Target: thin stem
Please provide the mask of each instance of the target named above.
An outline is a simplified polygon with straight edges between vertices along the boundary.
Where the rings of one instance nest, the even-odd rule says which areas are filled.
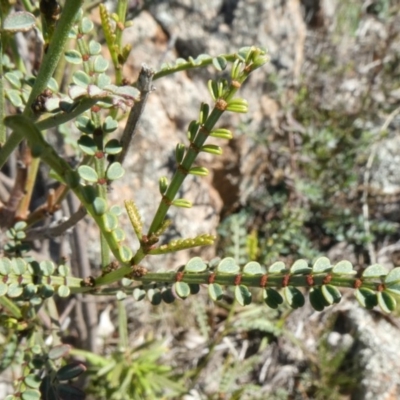
[[[68,35],[78,12],[83,3],[83,0],[68,0],[65,4],[62,14],[58,22],[54,36],[58,39],[52,41],[45,55],[36,79],[31,91],[25,108],[23,114],[28,117],[32,117],[33,113],[31,109],[31,106],[35,100],[46,87],[49,80],[52,76],[58,64],[60,57],[62,57],[65,45],[68,39]],[[20,131],[14,131],[6,142],[3,148],[0,149],[0,168],[2,168],[8,158],[22,140],[24,137],[24,133]]]
[[[134,104],[131,110],[126,123],[120,142],[121,142],[122,150],[117,157],[117,161],[123,164],[124,160],[129,149],[130,144],[134,135],[135,134],[141,117],[146,104],[149,93],[152,91],[152,79],[155,72],[147,66],[143,65],[139,75],[138,82],[138,89],[141,93],[140,100]]]

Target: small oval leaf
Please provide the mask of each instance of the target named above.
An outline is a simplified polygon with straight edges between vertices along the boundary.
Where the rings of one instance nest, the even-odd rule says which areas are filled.
[[[77,142],[80,149],[86,154],[91,156],[95,155],[97,149],[96,145],[94,141],[90,136],[86,135],[82,135]]]
[[[239,266],[236,263],[235,259],[231,257],[227,257],[222,260],[221,261],[218,266],[217,269],[218,272],[222,273],[235,274],[239,272],[240,270]]]
[[[377,297],[376,293],[372,290],[368,288],[360,288],[355,290],[355,296],[358,301],[359,301],[360,305],[367,309],[371,309],[377,305],[378,303]]]
[[[317,311],[323,311],[326,306],[328,305],[319,287],[314,287],[310,289],[309,296],[310,302],[313,308]]]
[[[350,261],[344,260],[338,263],[333,267],[332,272],[336,274],[347,275],[352,275],[356,274],[356,270],[355,272],[352,265]]]
[[[74,362],[66,365],[62,367],[56,372],[56,376],[60,381],[64,381],[72,379],[77,377],[87,370],[87,368],[82,363],[78,362]]]
[[[221,299],[223,295],[223,291],[221,286],[217,283],[213,283],[208,286],[208,292],[210,297],[213,301],[217,301]]]
[[[386,284],[396,283],[400,282],[400,267],[395,267],[397,268],[394,268],[386,275],[385,280],[384,280]]]
[[[312,268],[312,272],[315,273],[320,273],[327,272],[331,271],[332,267],[330,260],[326,257],[319,257],[315,262]]]
[[[285,272],[286,270],[285,264],[281,261],[279,261],[274,263],[269,267],[268,272],[274,274]]]
[[[65,57],[68,62],[74,64],[78,65],[82,63],[83,60],[81,54],[77,51],[72,49],[65,52]]]
[[[68,286],[64,285],[60,285],[57,290],[57,294],[61,297],[68,297],[70,294],[70,288]]]
[[[383,312],[388,313],[390,313],[396,309],[396,305],[397,305],[396,301],[393,296],[392,296],[388,293],[385,291],[381,292],[378,292],[377,295],[378,303]]]
[[[339,303],[341,299],[341,294],[340,292],[335,286],[327,284],[322,286],[321,291],[323,295],[326,300],[330,305],[334,303]]]
[[[187,263],[184,269],[185,271],[190,272],[201,272],[206,270],[207,268],[207,266],[205,262],[199,257],[194,257]]]
[[[78,168],[78,173],[81,178],[89,182],[97,182],[99,178],[98,177],[97,173],[92,167],[85,165],[83,165]]]
[[[49,359],[54,360],[62,358],[67,356],[69,353],[71,349],[71,346],[66,344],[62,344],[54,347],[48,352],[48,355]]]
[[[24,11],[15,12],[10,14],[5,18],[1,29],[10,33],[19,32],[26,32],[33,28],[36,23],[36,19],[34,15],[28,12]]]
[[[295,309],[302,307],[305,303],[305,300],[303,294],[295,287],[289,286],[287,286],[283,288],[283,294],[285,299],[289,305],[291,307]]]
[[[283,303],[283,299],[281,295],[276,290],[271,288],[268,288],[264,290],[263,295],[264,300],[267,305],[271,308],[276,309],[279,305]]]
[[[250,261],[244,266],[243,271],[244,274],[252,275],[256,275],[263,274],[264,272],[261,266],[258,262],[252,261]]]
[[[290,269],[290,273],[293,274],[307,274],[311,272],[312,270],[308,265],[307,261],[302,259],[295,261],[291,268]]]
[[[251,293],[246,286],[242,285],[237,285],[235,288],[235,298],[240,305],[243,306],[250,304],[252,299],[252,295]]]
[[[121,164],[118,162],[113,162],[108,168],[106,174],[107,179],[110,180],[115,180],[120,178],[124,175],[125,171]]]
[[[388,272],[386,268],[379,264],[375,264],[366,268],[362,274],[363,279],[364,278],[369,278],[367,277],[374,278],[385,276],[389,273]]]
[[[174,289],[177,295],[181,298],[186,298],[191,294],[190,287],[186,282],[175,282],[174,287]]]

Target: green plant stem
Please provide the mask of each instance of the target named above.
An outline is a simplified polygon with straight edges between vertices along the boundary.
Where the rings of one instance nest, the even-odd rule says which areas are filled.
[[[5,143],[6,139],[6,128],[3,121],[5,116],[5,101],[2,101],[0,105],[0,148]],[[3,67],[3,54],[2,37],[0,32],[0,93],[1,99],[5,99],[4,92],[4,88]],[[2,20],[1,16],[0,14],[0,19],[2,23]]]
[[[87,201],[85,197],[84,187],[79,182],[79,177],[76,172],[72,169],[66,161],[59,156],[52,146],[47,143],[38,129],[31,120],[22,115],[6,117],[5,121],[6,125],[16,131],[22,132],[26,137],[31,148],[38,154],[40,154],[40,158],[52,168],[74,192],[85,208],[95,221],[104,235],[111,250],[118,261],[125,264],[119,252],[120,247],[119,243],[108,230],[102,216],[96,214],[92,204]]]
[[[49,80],[52,76],[58,64],[60,57],[62,57],[65,45],[68,39],[68,35],[78,12],[83,3],[83,0],[68,0],[65,4],[62,14],[58,22],[54,36],[58,39],[52,41],[45,55],[23,113],[24,116],[32,118],[33,114],[31,106],[35,100],[46,87]],[[13,131],[2,149],[0,149],[0,167],[1,169],[10,155],[15,149],[24,137],[24,133],[20,131]]]
[[[173,66],[167,67],[155,73],[153,80],[156,80],[161,78],[175,73],[180,71],[184,71],[196,68],[203,68],[206,66],[211,65],[213,61],[213,57],[208,57],[210,58],[205,58],[200,61],[193,60],[188,62]],[[236,54],[225,54],[220,56],[224,58],[228,61],[231,62],[235,61],[238,57]]]

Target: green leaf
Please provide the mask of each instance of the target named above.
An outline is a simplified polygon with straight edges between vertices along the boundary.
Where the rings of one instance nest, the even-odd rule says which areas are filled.
[[[212,62],[214,66],[218,71],[222,71],[226,68],[227,64],[227,62],[225,58],[221,56],[219,56],[214,58],[213,58]]]
[[[86,135],[82,135],[79,139],[77,143],[82,152],[90,156],[94,156],[97,150],[97,147],[94,141],[90,136]]]
[[[269,273],[276,274],[281,273],[286,271],[286,269],[285,264],[281,261],[279,261],[274,263],[269,267],[268,271]]]
[[[101,216],[99,215],[103,215],[107,210],[107,203],[105,199],[98,197],[96,197],[92,204],[95,214]]]
[[[53,93],[57,93],[59,91],[59,87],[57,82],[52,76],[47,83],[47,88],[51,90]]]
[[[104,151],[105,151],[105,153],[113,155],[120,153],[122,151],[122,147],[119,140],[115,139],[112,139],[106,143]]]
[[[283,294],[285,299],[289,305],[291,307],[295,309],[302,307],[305,303],[305,300],[303,294],[295,287],[289,286],[287,286],[283,288]]]
[[[22,294],[23,290],[22,286],[21,286],[17,283],[12,283],[8,285],[8,289],[7,294],[10,298],[14,298],[18,297]]]
[[[11,272],[12,266],[11,262],[8,258],[4,257],[3,257],[1,258],[0,259],[0,274],[6,276]]]
[[[389,285],[393,283],[397,283],[400,282],[400,267],[395,267],[397,268],[393,268],[386,276],[384,280],[385,284]]]
[[[368,278],[368,277],[372,278],[383,277],[381,276],[386,276],[388,272],[386,268],[379,264],[375,264],[366,268],[362,274],[363,279],[364,278]]]
[[[109,180],[115,180],[120,178],[124,175],[125,171],[121,164],[118,162],[113,162],[108,168],[106,172],[106,178]]]
[[[65,52],[65,57],[68,62],[74,64],[78,65],[82,63],[83,62],[81,54],[77,51],[72,49]]]
[[[87,368],[82,363],[78,362],[74,362],[66,365],[62,367],[56,372],[56,376],[60,381],[64,381],[73,379],[77,377],[86,371]]]
[[[372,290],[368,288],[357,288],[354,293],[357,300],[359,301],[360,305],[364,307],[364,308],[371,309],[377,305],[378,303],[377,297],[376,293]]]
[[[250,261],[244,266],[243,271],[244,274],[252,275],[256,275],[263,274],[264,272],[261,266],[258,262],[252,261]]]
[[[31,375],[27,375],[24,379],[24,382],[28,387],[36,389],[37,387],[38,389],[41,383],[41,378],[35,374],[29,374]]]
[[[243,306],[250,304],[252,299],[252,295],[251,293],[246,286],[242,285],[237,285],[235,288],[235,298],[240,305]]]
[[[191,294],[190,287],[187,283],[183,282],[175,282],[174,285],[174,289],[178,296],[182,298],[186,298]]]
[[[307,274],[311,272],[312,270],[308,265],[307,261],[302,259],[295,261],[291,268],[290,269],[290,273],[293,274]]]
[[[75,387],[68,384],[64,384],[62,383],[57,385],[57,391],[58,397],[56,398],[63,399],[84,400],[85,400],[86,396],[86,394],[81,390]]]
[[[110,133],[114,131],[118,128],[118,121],[117,121],[110,116],[107,116],[102,126],[104,132],[106,133]]]
[[[62,264],[58,266],[57,271],[59,275],[65,277],[69,275],[70,275],[70,270],[68,266],[63,264]]]
[[[140,301],[144,299],[146,295],[146,291],[139,287],[138,287],[133,290],[132,294],[135,300]]]
[[[123,208],[121,206],[117,205],[113,205],[110,209],[110,212],[116,216],[118,217],[118,216],[122,215],[123,211]]]
[[[87,117],[85,116],[79,116],[76,121],[76,125],[79,130],[84,133],[91,134],[93,133],[95,129],[95,125],[93,121]]]
[[[97,85],[101,88],[103,89],[110,84],[111,80],[111,79],[107,74],[103,73],[99,74],[98,73],[97,81]]]
[[[80,21],[80,26],[79,28],[81,33],[86,34],[90,32],[94,27],[94,25],[92,21],[89,18],[85,17]]]
[[[117,217],[113,214],[109,212],[106,212],[102,217],[104,223],[104,227],[106,230],[106,231],[110,232],[117,228],[118,226],[118,221]]]
[[[8,290],[8,285],[5,283],[0,281],[0,296],[3,296],[7,294]]]
[[[26,389],[25,391],[21,393],[21,399],[24,400],[39,400],[41,399],[41,395],[39,391],[40,390],[30,389]]]
[[[223,291],[221,286],[217,283],[213,283],[208,285],[208,292],[210,297],[213,301],[217,301],[221,299],[223,295]]]
[[[218,263],[217,271],[220,273],[237,274],[240,270],[240,268],[236,263],[235,259],[231,257],[227,257],[220,261],[219,265]]]
[[[36,23],[36,19],[34,15],[28,12],[24,11],[15,12],[10,14],[5,18],[2,26],[2,30],[10,33],[21,32],[26,32],[33,28]]]
[[[168,288],[162,292],[162,300],[167,304],[172,304],[175,300],[176,299],[171,289],[172,288]]]
[[[397,304],[395,299],[390,294],[385,291],[381,291],[383,292],[378,292],[377,295],[378,303],[383,312],[388,313],[390,313],[396,309]]]
[[[71,99],[75,100],[81,97],[84,97],[88,95],[88,89],[81,86],[75,85],[71,85],[68,89],[68,94],[71,98]]]
[[[99,178],[98,177],[97,172],[91,167],[86,165],[82,165],[77,170],[80,177],[85,180],[89,182],[97,182]]]
[[[81,191],[83,196],[88,203],[93,203],[95,199],[97,196],[97,192],[94,186],[88,185],[83,187],[82,186]]]
[[[329,259],[325,257],[319,257],[315,262],[312,268],[312,272],[315,273],[322,273],[331,271],[332,269],[331,263]]]
[[[21,82],[21,77],[15,72],[17,71],[11,71],[13,72],[8,72],[4,75],[8,82],[16,89],[20,89],[22,85]]]
[[[317,287],[313,287],[312,289],[311,287],[309,294],[310,302],[313,308],[317,311],[323,311],[324,308],[328,305],[329,305],[326,300],[322,293],[321,288]]]
[[[126,239],[125,231],[124,230],[120,228],[117,228],[112,231],[112,233],[113,235],[116,240],[116,241],[120,242]],[[114,212],[113,214],[115,215]]]
[[[336,274],[345,275],[352,275],[356,274],[356,271],[353,270],[353,266],[352,265],[349,261],[345,260],[338,262],[334,267],[333,266],[332,272]]]
[[[395,283],[385,284],[385,286],[387,291],[399,296],[400,296],[400,282],[393,282]]]
[[[18,108],[23,106],[23,102],[21,98],[21,94],[20,91],[14,89],[10,89],[5,91],[7,97],[10,101],[14,107]]]
[[[268,288],[263,291],[263,295],[264,301],[270,308],[276,309],[279,305],[283,303],[283,299],[281,295],[274,289],[270,288]]]
[[[119,247],[119,253],[122,261],[127,262],[128,262],[132,259],[133,255],[132,252],[130,248],[124,245],[123,245]],[[115,232],[115,230],[112,231]]]
[[[63,344],[55,346],[49,351],[48,355],[49,359],[54,360],[55,360],[66,357],[69,353],[71,349],[71,346],[66,344]]]
[[[222,128],[218,129],[212,130],[209,136],[224,139],[229,140],[233,138],[233,135],[231,131],[227,129]]]
[[[204,167],[193,167],[189,169],[188,173],[193,175],[200,176],[207,176],[209,173],[208,169]]]
[[[68,297],[70,294],[70,288],[68,286],[64,285],[60,285],[57,290],[57,294],[61,297]]]
[[[201,147],[201,151],[204,152],[215,155],[222,155],[223,153],[222,149],[220,146],[211,144],[209,144]]]
[[[95,59],[93,64],[94,70],[95,72],[100,73],[107,71],[108,67],[109,67],[109,63],[105,58],[100,55],[98,55]]]
[[[90,55],[97,55],[101,53],[101,47],[100,43],[97,42],[93,40],[92,39],[89,43],[89,51]]]
[[[80,70],[74,72],[72,79],[75,84],[82,87],[87,88],[90,83],[91,83],[91,79],[89,75],[87,75],[84,71]]]
[[[334,303],[339,303],[341,299],[341,293],[335,286],[327,284],[322,286],[321,291],[323,295],[326,300],[330,305]]]
[[[149,299],[152,305],[158,305],[161,303],[162,299],[161,293],[159,289],[157,288],[152,288],[147,291],[148,300]]]
[[[194,257],[186,264],[184,270],[188,272],[202,272],[206,270],[207,268],[207,266],[205,262],[199,257]]]
[[[176,199],[172,201],[171,204],[177,207],[186,208],[191,208],[193,203],[185,199]]]

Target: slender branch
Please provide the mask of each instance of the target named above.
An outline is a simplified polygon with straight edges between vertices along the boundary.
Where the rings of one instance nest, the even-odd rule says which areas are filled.
[[[59,236],[63,234],[68,230],[72,228],[81,220],[87,215],[87,211],[84,207],[80,207],[75,213],[70,216],[70,218],[56,226],[51,227],[37,228],[31,229],[26,232],[26,241],[38,240],[49,239]]]
[[[141,93],[141,100],[135,103],[131,110],[123,133],[121,139],[122,150],[117,157],[117,161],[123,164],[123,162],[129,149],[130,144],[134,135],[136,132],[140,119],[145,107],[149,93],[153,90],[152,83],[154,72],[152,69],[144,65],[143,65],[139,75],[138,82],[138,88]]]

